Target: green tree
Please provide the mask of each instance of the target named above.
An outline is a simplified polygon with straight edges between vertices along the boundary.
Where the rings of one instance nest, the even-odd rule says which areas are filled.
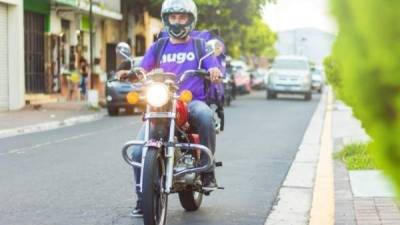
[[[270,29],[262,20],[261,18],[256,17],[251,25],[244,27],[243,32],[241,43],[241,51],[245,52],[253,56],[261,56],[274,57],[276,54],[275,49],[271,46],[273,46],[276,40],[276,35]]]
[[[333,11],[337,19],[340,33],[334,47],[334,58],[338,61],[343,99],[352,106],[355,114],[362,122],[363,126],[374,141],[369,147],[374,154],[380,167],[393,179],[399,194],[400,192],[400,73],[400,35],[400,21],[399,17],[400,1],[390,0],[384,2],[377,0],[366,1],[362,0],[331,0]]]
[[[199,19],[198,28],[202,29],[219,28],[222,36],[228,47],[228,53],[233,56],[248,55],[250,53],[246,39],[251,39],[250,35],[244,36],[245,33],[250,34],[248,31],[249,27],[254,30],[261,28],[260,32],[265,35],[258,35],[259,39],[254,42],[253,45],[258,45],[257,52],[258,54],[258,49],[269,49],[269,51],[265,50],[264,54],[274,55],[273,43],[269,45],[262,45],[265,43],[276,38],[267,25],[261,26],[261,8],[268,2],[273,2],[270,0],[240,0],[220,1],[216,0],[209,4],[207,0],[200,2],[196,1],[199,7]],[[259,31],[257,31],[251,35],[256,35]]]
[[[264,55],[274,55],[273,42],[275,39],[274,35],[266,25],[260,26],[261,10],[263,5],[274,0],[231,0],[227,1],[217,0],[196,0],[199,14],[198,19],[197,29],[209,29],[218,28],[228,47],[228,52],[235,56],[248,53],[249,49],[250,48],[242,46],[245,41],[242,39],[251,39],[251,37],[246,37],[244,38],[242,34],[247,30],[249,26],[253,28],[253,30],[259,28],[263,35],[258,35],[258,31],[254,33],[259,37],[255,43],[255,44],[259,43],[257,50],[262,49],[268,49],[264,51]],[[135,13],[142,13],[146,10],[149,11],[152,16],[159,18],[161,7],[163,0],[133,0],[134,3]],[[264,45],[267,43],[272,43],[270,44]]]

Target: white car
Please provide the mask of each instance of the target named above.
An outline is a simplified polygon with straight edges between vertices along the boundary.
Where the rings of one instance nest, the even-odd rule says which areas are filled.
[[[304,95],[305,100],[311,100],[312,96],[312,83],[310,67],[308,59],[306,57],[298,56],[278,56],[274,61],[271,69],[269,73],[268,80],[266,84],[266,91],[267,99],[272,99],[277,98],[277,94],[283,93],[287,93],[298,94]]]

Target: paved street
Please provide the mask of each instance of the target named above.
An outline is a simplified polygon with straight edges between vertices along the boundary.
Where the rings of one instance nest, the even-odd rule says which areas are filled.
[[[113,118],[109,117],[93,122],[45,132],[13,137],[0,140],[0,225],[78,225],[142,224],[141,220],[129,218],[129,213],[135,203],[131,171],[121,158],[120,149],[123,143],[131,139],[136,133],[141,123],[141,116],[121,116]],[[183,212],[176,194],[169,198],[168,224],[181,225],[187,224],[232,225],[262,225],[265,220],[299,146],[305,130],[319,100],[316,94],[310,103],[301,99],[283,98],[266,102],[264,92],[257,92],[250,95],[242,97],[235,101],[231,107],[226,108],[226,131],[218,136],[216,158],[223,161],[224,167],[217,169],[218,182],[227,189],[213,193],[210,197],[206,197],[200,210],[192,213]]]

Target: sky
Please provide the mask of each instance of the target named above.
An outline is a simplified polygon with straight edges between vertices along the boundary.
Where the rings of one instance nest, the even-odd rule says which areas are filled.
[[[333,17],[330,15],[328,5],[328,0],[277,0],[277,4],[267,4],[264,9],[263,17],[265,22],[270,26],[273,31],[281,31],[296,28],[312,27],[328,32],[332,33],[336,33],[336,26]]]

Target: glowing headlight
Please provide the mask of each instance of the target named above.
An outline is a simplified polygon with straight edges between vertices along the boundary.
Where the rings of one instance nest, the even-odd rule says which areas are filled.
[[[169,92],[167,86],[163,84],[159,83],[154,83],[147,88],[146,95],[147,102],[152,106],[155,107],[160,107],[164,105],[168,102],[169,98]]]

